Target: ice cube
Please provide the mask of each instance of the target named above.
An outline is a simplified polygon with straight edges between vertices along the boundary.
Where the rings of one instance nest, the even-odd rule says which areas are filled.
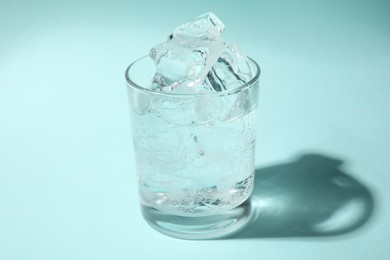
[[[176,28],[172,36],[174,38],[179,37],[184,38],[198,38],[202,40],[210,41],[217,40],[220,36],[224,29],[224,25],[216,15],[210,12],[202,15],[198,17],[193,21],[184,24]]]
[[[249,81],[253,76],[253,71],[248,61],[248,59],[241,49],[234,43],[225,43],[226,47],[224,51],[221,56],[213,66],[209,72],[206,79],[206,84],[212,88],[218,91],[222,91],[236,88]]]
[[[206,42],[197,38],[184,40],[180,38],[172,38],[172,39],[155,47],[151,50],[150,55],[155,61],[157,70],[153,80],[152,87],[154,90],[158,90],[166,92],[177,91],[183,92],[184,91],[188,92],[210,91],[209,85],[203,85],[204,80],[213,65],[221,55],[224,49],[224,45],[222,39],[217,39],[210,42]]]
[[[222,91],[238,87],[252,78],[252,70],[245,55],[235,44],[225,43],[220,34],[224,31],[224,26],[214,13],[207,13],[200,16],[194,20],[177,27],[173,33],[169,36],[167,41],[160,44],[152,48],[150,52],[150,56],[154,61],[156,65],[156,73],[152,81],[152,89],[157,91],[184,94],[188,94],[205,93],[215,91]]]
[[[211,91],[210,85],[202,84],[208,73],[211,68],[221,55],[225,48],[223,40],[220,36],[224,28],[223,23],[212,13],[207,13],[200,16],[193,21],[184,24],[178,27],[171,36],[169,36],[167,41],[156,46],[150,51],[150,55],[156,63],[156,74],[153,79],[152,84],[152,89],[167,92],[189,93]]]

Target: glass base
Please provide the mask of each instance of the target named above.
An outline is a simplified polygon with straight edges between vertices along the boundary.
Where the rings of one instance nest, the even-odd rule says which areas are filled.
[[[143,216],[147,223],[159,232],[172,237],[183,239],[196,240],[215,239],[228,237],[238,233],[244,229],[251,220],[252,212],[252,206],[248,198],[244,203],[230,210],[224,212],[217,215],[196,217],[186,217],[167,214],[151,207],[141,206]]]

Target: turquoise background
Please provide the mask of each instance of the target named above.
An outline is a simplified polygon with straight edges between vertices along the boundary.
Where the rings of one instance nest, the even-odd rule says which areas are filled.
[[[248,259],[390,259],[389,237],[390,157],[390,5],[388,1],[157,1],[6,1],[0,1],[0,259]],[[256,163],[256,183],[253,201],[258,210],[258,219],[242,234],[230,239],[211,241],[184,241],[161,235],[144,223],[139,210],[124,73],[125,67],[133,60],[147,53],[150,47],[163,40],[178,25],[207,11],[214,11],[226,25],[225,39],[235,42],[262,67]]]

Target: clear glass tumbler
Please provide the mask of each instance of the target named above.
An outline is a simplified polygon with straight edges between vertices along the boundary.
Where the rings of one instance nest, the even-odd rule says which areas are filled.
[[[169,236],[186,239],[208,239],[225,237],[240,231],[250,219],[251,207],[248,199],[253,189],[255,165],[256,111],[258,100],[260,69],[256,62],[250,59],[250,64],[255,73],[252,79],[238,88],[226,91],[200,94],[176,94],[157,92],[150,89],[151,80],[155,72],[155,65],[149,57],[145,56],[132,63],[127,69],[125,75],[127,80],[136,168],[142,213],[144,218],[153,228]]]

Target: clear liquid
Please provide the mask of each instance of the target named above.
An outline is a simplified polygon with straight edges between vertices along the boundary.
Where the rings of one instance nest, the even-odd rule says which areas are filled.
[[[141,203],[145,207],[151,207],[166,213],[181,216],[205,216],[219,213],[233,208],[239,205],[248,198],[253,188],[254,172],[255,115],[254,110],[240,117],[223,120],[208,120],[201,123],[179,124],[168,121],[166,114],[152,112],[141,115],[137,114],[133,115],[133,140],[136,152],[137,170]]]

